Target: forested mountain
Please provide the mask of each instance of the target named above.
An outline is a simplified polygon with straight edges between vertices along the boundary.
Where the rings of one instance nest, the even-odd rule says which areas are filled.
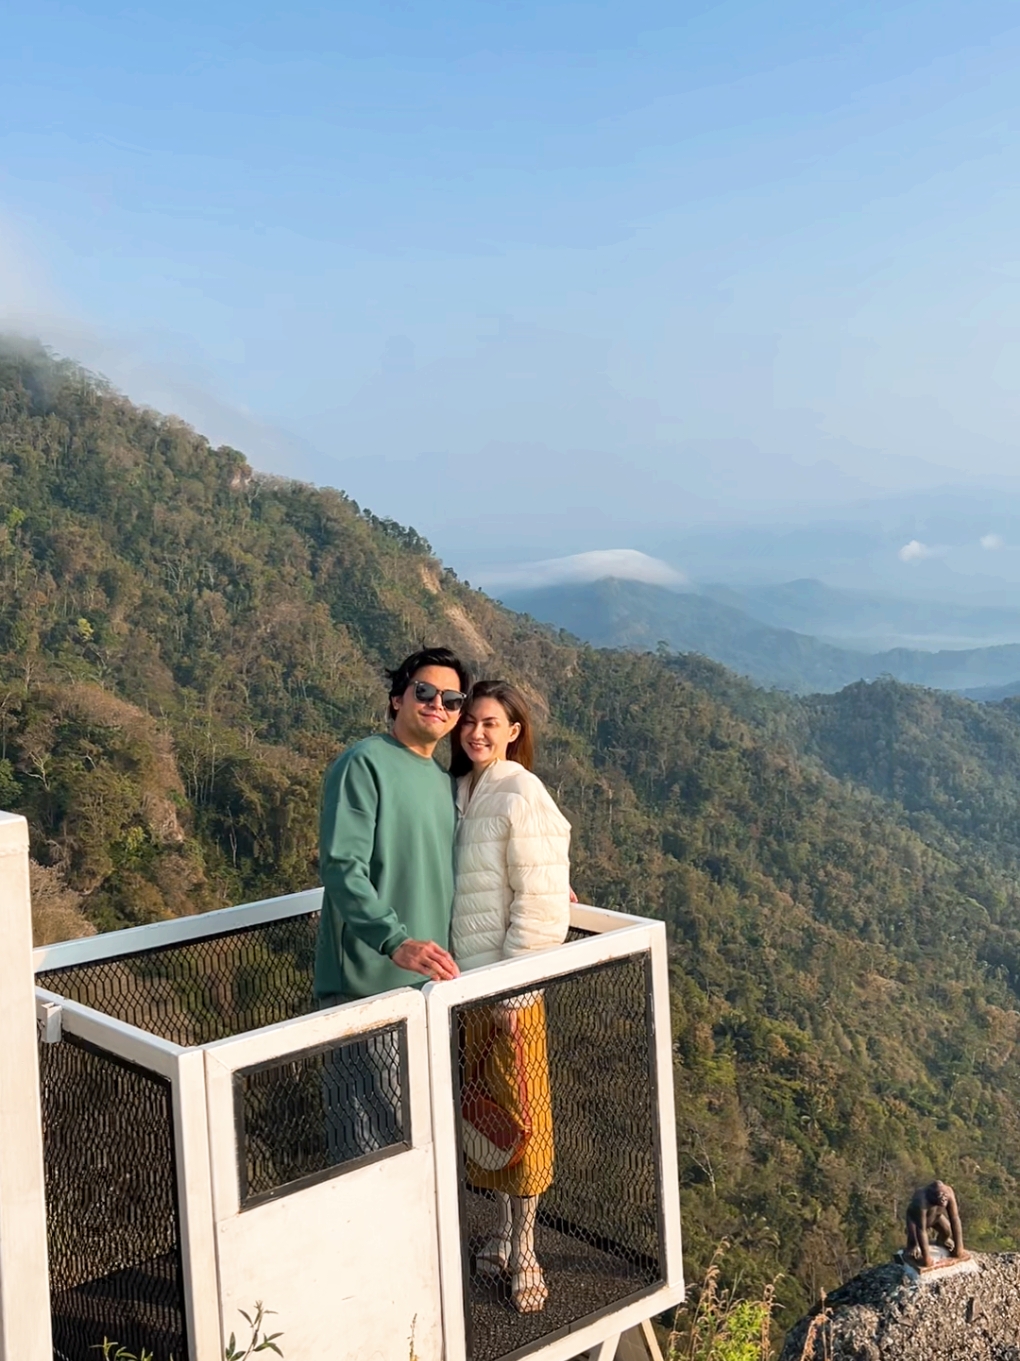
[[[458,582],[415,533],[360,509],[341,493],[256,476],[236,450],[214,449],[181,423],[140,410],[69,364],[11,349],[0,356],[0,803],[29,817],[43,934],[125,925],[303,887],[315,882],[315,806],[322,769],[339,747],[381,724],[384,707],[381,668],[424,640],[450,642],[484,674],[504,673],[528,688],[542,717],[540,770],[573,824],[574,884],[584,898],[665,919],[671,939],[679,1134],[688,1274],[695,1274],[723,1234],[733,1239],[730,1265],[758,1282],[782,1271],[778,1296],[795,1317],[815,1295],[898,1242],[905,1194],[935,1171],[955,1184],[974,1247],[1020,1247],[1020,904],[1011,798],[1020,778],[1020,720],[1011,704],[990,709],[885,683],[803,701],[764,692],[700,658],[600,651],[561,639]]]
[[[901,647],[878,652],[855,651],[797,631],[763,622],[751,612],[796,614],[797,592],[757,587],[744,593],[708,587],[705,592],[679,591],[639,581],[607,578],[596,582],[555,586],[503,594],[506,605],[571,633],[596,646],[654,649],[661,643],[676,651],[696,651],[760,683],[802,694],[837,690],[860,679],[875,679],[887,675],[906,682],[953,690],[1009,685],[1020,677],[1020,644],[932,651]],[[1008,611],[985,612],[1007,626]]]
[[[679,591],[639,581],[608,578],[593,582],[552,586],[501,595],[507,606],[566,631],[598,647],[654,650],[661,644],[672,650],[697,652],[765,685],[773,685],[796,693],[836,689],[858,676],[853,666],[864,662],[863,654],[854,654],[800,633],[758,622],[742,609],[694,591]]]
[[[1012,872],[1020,868],[1020,701],[1010,700],[998,705],[979,705],[960,698],[883,681],[872,685],[857,683],[836,695],[814,696],[803,700],[794,711],[800,749],[816,753],[830,772],[898,803],[930,843],[944,837],[943,845],[953,851],[977,851]]]

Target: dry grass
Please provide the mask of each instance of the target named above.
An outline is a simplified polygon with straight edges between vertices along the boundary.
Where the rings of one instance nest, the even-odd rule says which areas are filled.
[[[717,1248],[696,1294],[693,1310],[688,1306],[678,1309],[672,1329],[667,1339],[666,1361],[769,1361],[772,1352],[770,1332],[774,1301],[774,1284],[767,1285],[759,1298],[749,1300],[738,1296],[738,1283],[728,1288],[720,1285],[721,1262],[729,1245],[724,1241]]]
[[[819,1310],[812,1318],[806,1334],[799,1361],[831,1361],[832,1355],[831,1332],[831,1311],[827,1305],[824,1290],[821,1294]],[[816,1341],[821,1341],[822,1350],[820,1356],[816,1357]]]

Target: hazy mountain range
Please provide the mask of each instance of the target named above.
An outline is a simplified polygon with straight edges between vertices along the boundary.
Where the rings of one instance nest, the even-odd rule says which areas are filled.
[[[743,612],[762,623],[813,635],[840,646],[868,652],[907,647],[930,651],[984,647],[1020,642],[1020,605],[975,605],[952,601],[900,597],[877,593],[833,588],[815,579],[806,578],[775,585],[732,587],[711,584],[699,587],[700,593]]]
[[[1020,610],[890,598],[875,594],[836,590],[812,579],[739,589],[718,585],[680,591],[645,581],[605,579],[499,593],[507,606],[567,631],[597,646],[700,653],[761,684],[800,693],[835,691],[855,681],[888,676],[914,684],[999,698],[1020,688]]]

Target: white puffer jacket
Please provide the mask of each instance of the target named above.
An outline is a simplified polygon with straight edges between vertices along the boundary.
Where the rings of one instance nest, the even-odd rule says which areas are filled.
[[[570,826],[539,779],[515,761],[496,761],[485,770],[471,794],[469,773],[457,782],[456,882],[451,932],[452,952],[462,970],[477,967],[534,950],[562,944],[569,926],[569,848]]]

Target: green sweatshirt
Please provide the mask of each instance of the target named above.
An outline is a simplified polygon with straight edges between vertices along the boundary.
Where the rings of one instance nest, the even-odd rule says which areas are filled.
[[[455,811],[451,778],[434,760],[414,754],[390,735],[376,735],[358,742],[337,758],[325,775],[320,816],[320,874],[324,889],[315,960],[315,993],[320,997],[336,994],[362,998],[402,986],[422,986],[428,979],[395,966],[389,958],[405,939],[433,940],[448,949],[454,883],[453,866]]]

